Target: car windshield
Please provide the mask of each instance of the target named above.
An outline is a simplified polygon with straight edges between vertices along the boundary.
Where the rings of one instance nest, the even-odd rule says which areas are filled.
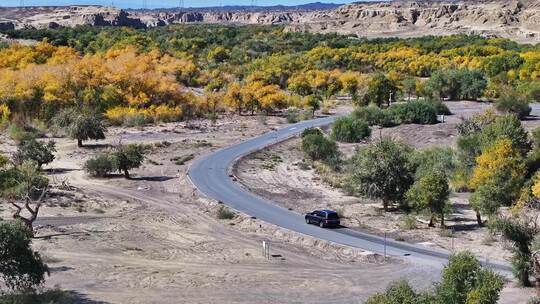
[[[339,218],[337,214],[335,213],[328,213],[327,216],[328,219],[337,219]]]

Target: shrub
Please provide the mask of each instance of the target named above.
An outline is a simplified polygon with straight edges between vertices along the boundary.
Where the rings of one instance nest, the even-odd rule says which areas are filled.
[[[149,123],[150,121],[142,114],[140,114],[136,113],[138,114],[131,115],[124,117],[124,119],[122,125],[126,127],[136,127],[143,126]]]
[[[351,118],[353,117],[342,117],[337,119],[334,123],[332,127],[332,138],[339,141],[343,142],[347,142],[351,143],[360,141],[371,135],[371,130],[366,122],[362,120]]]
[[[362,107],[357,109],[352,113],[352,117],[363,120],[364,121],[371,126],[372,125],[378,125],[382,127],[388,127],[394,125],[392,119],[387,112],[381,109],[376,106],[368,106],[366,107]]]
[[[29,292],[13,294],[6,294],[0,296],[0,304],[74,304],[78,302],[75,296],[70,292],[57,289],[40,292]]]
[[[229,220],[234,218],[235,216],[234,212],[233,212],[228,208],[222,205],[218,210],[218,211],[217,215],[218,219],[225,219]]]
[[[392,106],[387,110],[395,122],[399,124],[408,124],[412,123],[419,124],[433,124],[437,123],[437,112],[435,107],[430,102],[422,101],[415,101],[407,103],[403,104],[396,104]]]
[[[412,215],[407,215],[403,217],[402,227],[405,229],[410,230],[418,229],[417,228],[416,217]]]
[[[33,139],[37,138],[37,134],[34,130],[26,128],[17,124],[13,124],[9,127],[8,131],[10,138],[14,140],[15,142],[20,143]]]
[[[312,160],[316,160],[329,161],[338,157],[338,152],[337,145],[334,141],[327,139],[324,135],[320,134],[308,134],[302,138],[302,149]]]
[[[298,108],[293,107],[287,109],[287,122],[290,123],[295,123],[299,121],[300,111]]]
[[[306,137],[308,135],[313,135],[311,134],[319,135],[323,136],[321,129],[313,127],[312,128],[308,128],[304,129],[301,135],[302,138]]]
[[[532,110],[527,99],[523,96],[511,90],[510,92],[502,94],[496,102],[495,105],[496,109],[501,112],[515,114],[518,118],[522,119],[529,115]]]
[[[188,155],[182,156],[180,157],[176,157],[170,160],[172,160],[177,165],[183,165],[187,162],[193,159],[194,157],[193,153]]]
[[[84,169],[90,176],[97,177],[105,177],[114,171],[114,167],[112,159],[108,155],[104,154],[99,155],[94,157],[86,161],[84,165]]]
[[[531,135],[532,141],[535,147],[538,148],[540,147],[540,127],[537,127],[531,131]]]
[[[444,103],[439,100],[432,100],[431,103],[435,109],[437,115],[452,115],[451,111],[450,110]]]

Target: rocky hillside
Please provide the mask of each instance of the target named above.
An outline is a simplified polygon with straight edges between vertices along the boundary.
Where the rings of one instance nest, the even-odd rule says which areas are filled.
[[[334,32],[369,37],[406,37],[426,35],[442,35],[464,33],[506,37],[522,42],[540,42],[540,0],[485,0],[457,1],[447,0],[445,1],[404,1],[356,3],[331,9],[310,10],[306,9],[263,10],[259,8],[255,10],[244,9],[219,11],[206,9],[178,11],[172,10],[145,10],[127,11],[111,8],[92,6],[16,8],[0,8],[0,30],[4,29],[29,27],[40,28],[82,25],[105,26],[128,26],[138,28],[143,28],[183,23],[275,24],[285,24],[290,31]]]
[[[400,1],[372,3],[360,3],[343,6],[330,12],[315,12],[296,20],[289,26],[289,30],[300,31],[327,32],[336,32],[368,37],[388,37],[392,36],[403,37],[430,35],[443,35],[463,33],[505,37],[522,42],[533,42],[540,41],[540,0],[477,0],[475,1]]]

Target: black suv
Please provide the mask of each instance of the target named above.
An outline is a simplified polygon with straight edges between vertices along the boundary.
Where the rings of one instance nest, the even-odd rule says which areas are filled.
[[[321,228],[328,227],[339,227],[340,223],[339,215],[335,211],[327,210],[317,210],[312,212],[305,215],[305,219],[307,224],[318,224]]]

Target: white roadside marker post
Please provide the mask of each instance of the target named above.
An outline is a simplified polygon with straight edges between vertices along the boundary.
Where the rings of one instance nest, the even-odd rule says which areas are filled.
[[[385,231],[384,236],[384,261],[386,261],[386,255],[387,257],[386,252],[386,242],[387,234]]]

